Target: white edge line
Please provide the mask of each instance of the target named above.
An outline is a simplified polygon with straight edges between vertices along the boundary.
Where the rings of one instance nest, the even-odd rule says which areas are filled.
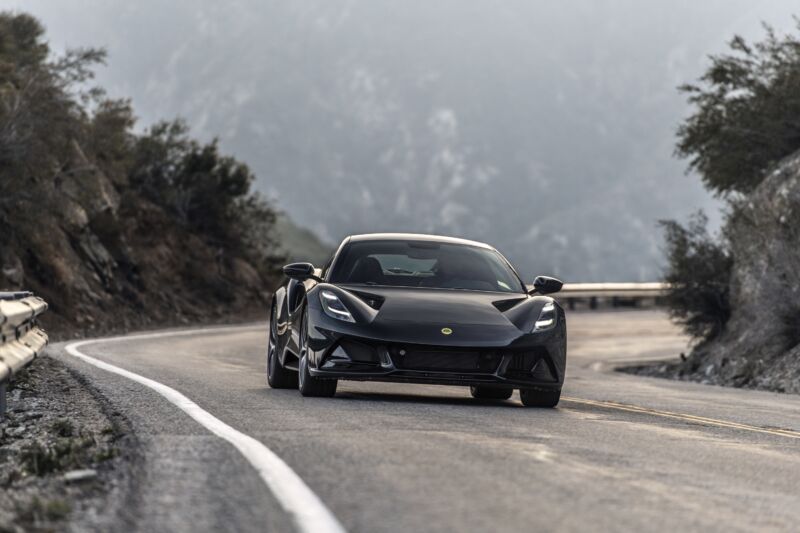
[[[306,533],[344,533],[345,529],[319,498],[283,460],[258,440],[233,428],[206,411],[180,392],[156,381],[86,355],[77,348],[97,343],[129,341],[220,332],[241,329],[252,329],[259,326],[242,326],[238,327],[222,327],[136,335],[75,342],[66,346],[66,351],[71,355],[101,369],[122,376],[139,383],[157,392],[212,433],[233,445],[255,469],[284,510],[290,515],[299,531]]]

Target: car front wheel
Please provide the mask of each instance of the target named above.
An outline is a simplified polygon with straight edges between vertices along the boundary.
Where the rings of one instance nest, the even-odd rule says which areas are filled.
[[[561,390],[549,391],[524,389],[520,389],[520,398],[524,406],[529,407],[546,407],[550,408],[554,407],[559,403],[561,392]]]

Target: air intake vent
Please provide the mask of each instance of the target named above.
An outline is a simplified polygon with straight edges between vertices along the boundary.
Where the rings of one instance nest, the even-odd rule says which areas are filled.
[[[384,297],[360,291],[348,290],[353,294],[366,303],[367,305],[376,310],[379,310],[385,301]]]
[[[443,349],[439,347],[432,347],[414,345],[408,346],[394,345],[389,348],[389,352],[393,361],[398,368],[412,370],[456,371],[468,372],[491,373],[496,370],[502,358],[501,354],[491,351],[484,352],[456,349]]]
[[[523,298],[510,298],[512,299],[500,300],[492,302],[492,303],[499,311],[504,313],[514,307],[521,302],[526,300]]]
[[[548,382],[557,381],[551,371],[546,359],[547,355],[547,350],[542,347],[535,347],[529,352],[525,352],[515,353],[506,368],[504,375],[511,379],[522,379],[527,380],[534,379],[538,381]]]
[[[530,372],[532,368],[534,362],[535,356],[534,354],[517,353],[514,354],[511,362],[508,366],[508,370],[518,372]]]
[[[550,381],[555,381],[555,378],[552,373],[548,364],[544,359],[540,359],[536,364],[533,369],[532,374],[532,378],[537,380],[545,382]]]
[[[380,361],[377,353],[374,347],[370,345],[349,339],[343,339],[340,343],[341,348],[343,348],[351,360],[355,362],[368,363],[379,363]]]

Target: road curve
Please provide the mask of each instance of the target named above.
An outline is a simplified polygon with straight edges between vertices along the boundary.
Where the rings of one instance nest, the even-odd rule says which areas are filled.
[[[265,325],[98,342],[81,346],[80,351],[90,357],[157,382],[184,395],[205,412],[240,433],[253,438],[287,463],[348,531],[677,530],[793,530],[800,521],[800,397],[638,377],[612,372],[614,364],[671,357],[686,349],[686,340],[660,311],[569,313],[569,361],[563,401],[556,410],[522,408],[516,395],[506,402],[476,402],[464,388],[416,385],[342,382],[335,399],[302,398],[296,391],[267,389],[264,376]],[[242,453],[150,387],[67,354],[64,344],[51,346],[50,353],[80,372],[119,410],[128,416],[143,445],[143,470],[135,473],[139,491],[130,503],[139,531],[297,531],[298,525],[281,500]]]

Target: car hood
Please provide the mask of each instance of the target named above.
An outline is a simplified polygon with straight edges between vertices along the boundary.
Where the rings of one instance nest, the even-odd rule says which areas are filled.
[[[372,311],[369,330],[382,338],[399,341],[449,345],[505,345],[532,329],[532,324],[544,303],[541,298],[515,293],[500,293],[447,289],[396,288],[340,285],[340,287],[362,302],[369,302],[378,307],[377,312]]]
[[[510,325],[508,321],[491,302],[508,297],[495,293],[440,289],[384,289],[368,292],[385,298],[377,317],[382,320],[413,322],[443,322],[454,325],[486,325],[493,326]]]

